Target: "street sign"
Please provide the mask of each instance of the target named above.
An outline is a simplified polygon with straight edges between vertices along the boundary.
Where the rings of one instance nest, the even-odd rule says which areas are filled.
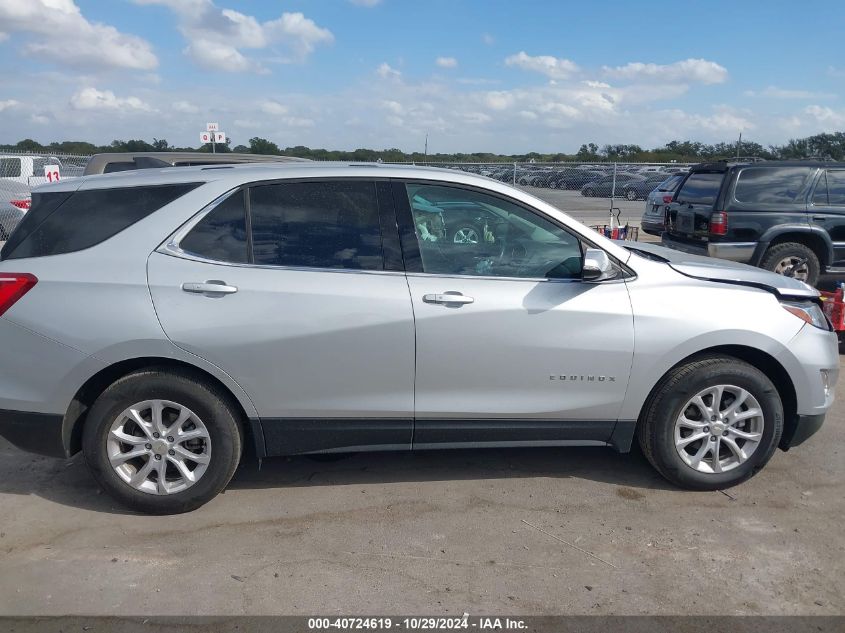
[[[208,132],[217,132],[219,129],[219,124],[216,122],[207,122],[207,128],[206,128]]]
[[[221,143],[225,144],[226,142],[226,134],[223,132],[215,132],[214,135],[214,142],[217,143]]]
[[[202,144],[210,143],[212,142],[213,134],[214,133],[208,132],[202,132],[200,135],[200,140]]]
[[[57,182],[61,179],[60,173],[60,169],[58,165],[54,164],[49,164],[44,166],[44,175],[48,182]]]

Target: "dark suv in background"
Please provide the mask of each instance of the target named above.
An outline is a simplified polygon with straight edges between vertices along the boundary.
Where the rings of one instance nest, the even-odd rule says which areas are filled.
[[[677,250],[747,263],[815,285],[821,272],[845,272],[845,164],[834,162],[803,161],[775,161],[752,163],[721,162],[701,164],[692,168],[666,210],[666,230],[662,236],[663,245]]]

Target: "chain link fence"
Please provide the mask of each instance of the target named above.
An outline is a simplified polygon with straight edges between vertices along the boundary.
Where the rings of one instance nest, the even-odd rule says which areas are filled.
[[[88,157],[75,155],[18,153],[0,150],[0,243],[5,241],[29,209],[32,189],[39,185],[61,179],[72,178],[81,176]]]
[[[549,163],[426,163],[430,166],[460,170],[488,177],[528,191],[588,225],[596,227],[614,226],[637,227],[648,205],[646,198],[663,182],[674,174],[683,173],[689,169],[689,164],[667,163],[589,163],[585,162]],[[5,240],[29,208],[32,188],[53,180],[80,177],[89,157],[77,155],[18,153],[0,151],[0,243]]]

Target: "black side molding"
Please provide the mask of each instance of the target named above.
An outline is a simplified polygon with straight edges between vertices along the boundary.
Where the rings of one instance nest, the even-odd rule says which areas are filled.
[[[26,451],[52,457],[63,458],[69,457],[64,445],[62,431],[64,417],[60,414],[50,414],[26,412],[7,410],[0,410],[0,435],[19,448]]]

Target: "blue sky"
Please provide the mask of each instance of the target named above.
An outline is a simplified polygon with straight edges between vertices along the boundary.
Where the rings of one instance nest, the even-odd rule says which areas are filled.
[[[350,149],[357,147],[419,149],[427,132],[431,151],[572,152],[582,143],[635,143],[649,147],[674,139],[733,140],[739,134],[765,144],[845,127],[845,46],[841,35],[845,20],[845,3],[831,2],[578,2],[519,0],[0,0],[0,51],[6,70],[0,89],[0,143],[31,137],[43,142],[69,139],[108,142],[115,138],[165,138],[177,145],[195,145],[206,120],[216,120],[237,145],[259,135],[281,144]]]

